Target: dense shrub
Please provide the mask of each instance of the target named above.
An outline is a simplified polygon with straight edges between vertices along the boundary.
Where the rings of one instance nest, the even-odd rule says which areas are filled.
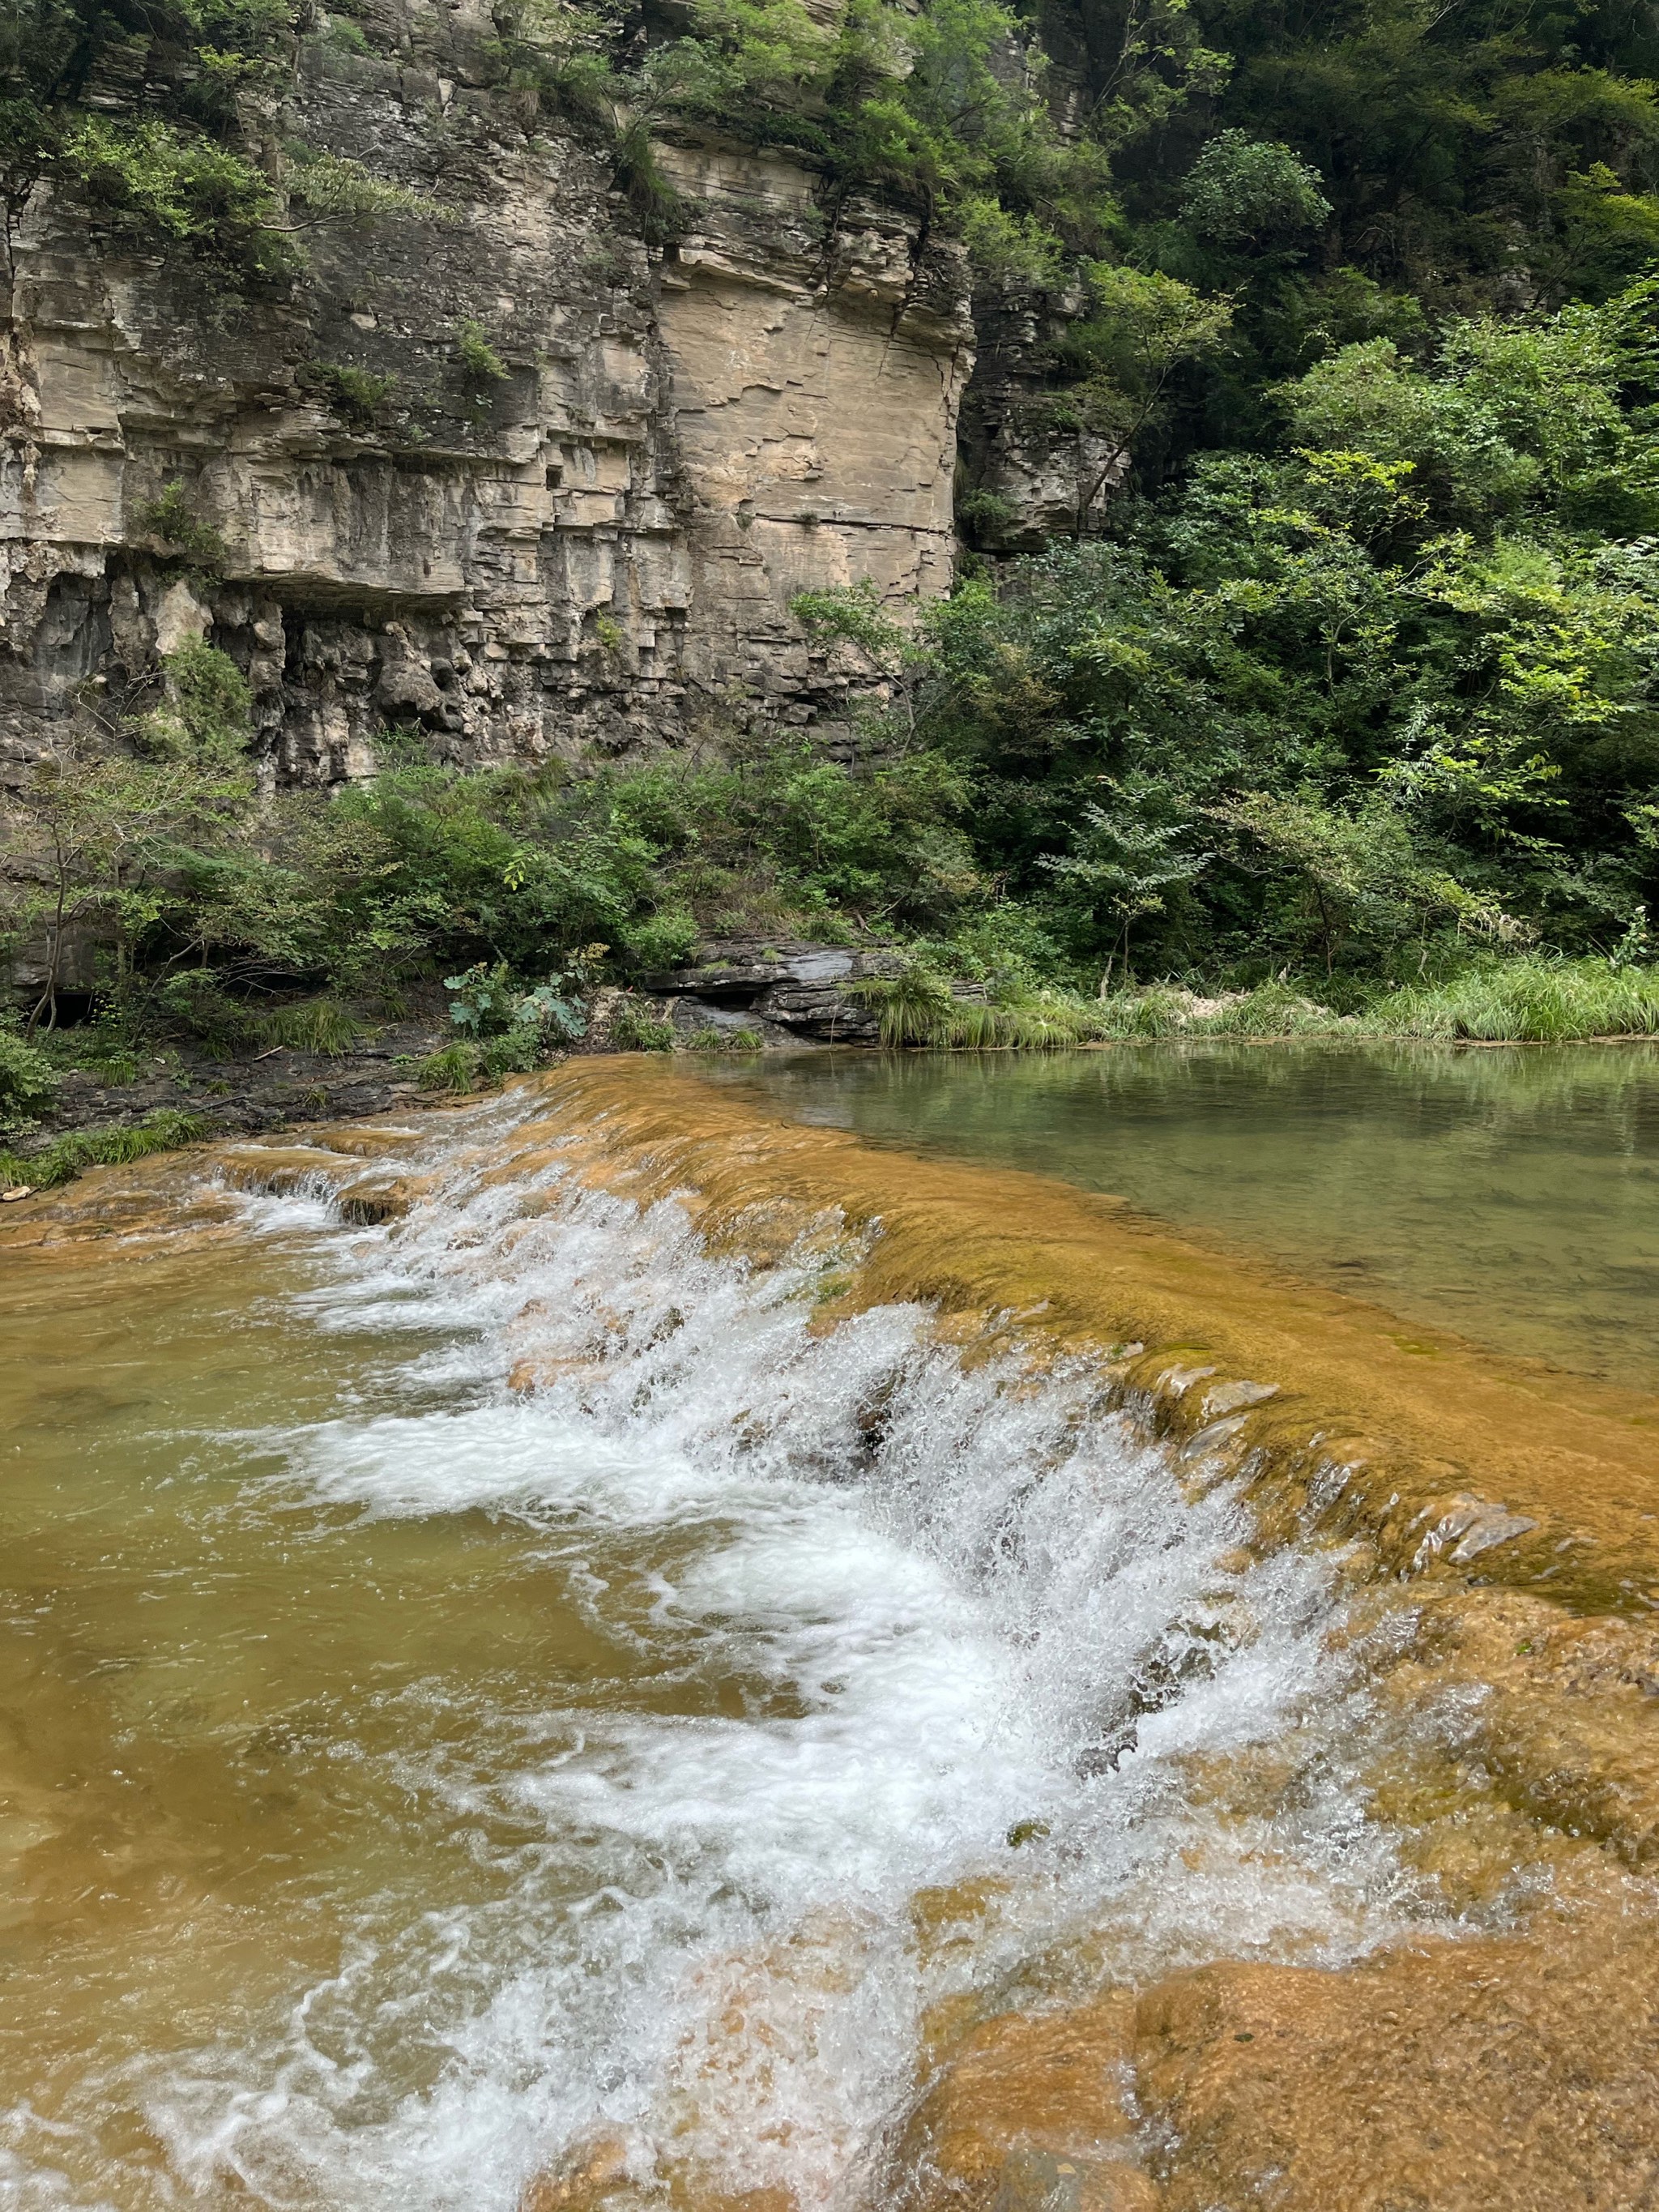
[[[30,1127],[51,1103],[57,1089],[57,1078],[49,1060],[10,1029],[0,1026],[0,1133],[9,1133]]]

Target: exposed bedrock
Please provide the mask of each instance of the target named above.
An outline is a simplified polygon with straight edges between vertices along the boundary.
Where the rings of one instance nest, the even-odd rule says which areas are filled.
[[[730,1028],[750,1030],[769,1042],[804,1038],[821,1042],[874,1042],[879,1018],[860,995],[860,985],[893,973],[900,964],[894,955],[795,942],[768,944],[746,939],[702,943],[690,964],[642,978],[642,988],[660,999],[664,1012],[678,1029]]]
[[[921,239],[915,218],[854,198],[828,214],[823,179],[790,157],[690,140],[659,149],[695,223],[677,247],[648,252],[632,234],[605,156],[509,94],[468,85],[466,52],[489,25],[419,1],[376,27],[392,55],[306,41],[285,131],[432,198],[436,210],[307,234],[311,273],[287,295],[240,299],[173,260],[144,259],[89,232],[84,211],[40,194],[17,244],[0,400],[4,600],[0,654],[0,747],[12,775],[80,702],[116,721],[162,653],[203,635],[234,655],[252,682],[262,754],[273,779],[332,781],[370,772],[387,728],[418,729],[437,757],[470,762],[635,750],[716,723],[836,726],[879,678],[854,647],[817,648],[787,611],[793,592],[871,577],[896,600],[942,592],[950,582],[957,413],[975,353],[964,262],[956,247]],[[156,526],[155,502],[176,483],[173,507],[222,547],[194,562]]]

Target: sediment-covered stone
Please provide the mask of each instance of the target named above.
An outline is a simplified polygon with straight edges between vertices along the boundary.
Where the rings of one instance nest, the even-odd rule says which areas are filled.
[[[902,2201],[924,2212],[1154,2212],[1158,2194],[1137,2162],[1132,2102],[1134,2000],[1123,1991],[1088,2008],[1048,2014],[1003,2016],[984,2023],[968,2038],[914,2113],[897,2154]]]
[[[1655,1928],[1616,1910],[1516,1937],[1437,1942],[1364,1962],[1344,1972],[1243,1963],[1209,1966],[1148,1991],[1138,2011],[1136,2083],[1144,2107],[1165,2132],[1163,2198],[1168,2212],[1557,2212],[1568,2204],[1592,2212],[1631,2212],[1659,2193],[1659,1999],[1654,1986]]]

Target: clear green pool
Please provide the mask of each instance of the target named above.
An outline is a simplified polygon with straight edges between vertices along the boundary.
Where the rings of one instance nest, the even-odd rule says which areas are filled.
[[[1188,1233],[1248,1251],[1496,1349],[1646,1388],[1659,1388],[1659,1046],[1637,1045],[1478,1049],[1155,1044],[1046,1055],[827,1052],[787,1055],[720,1072],[802,1117],[911,1148],[1025,1168],[1127,1199]]]

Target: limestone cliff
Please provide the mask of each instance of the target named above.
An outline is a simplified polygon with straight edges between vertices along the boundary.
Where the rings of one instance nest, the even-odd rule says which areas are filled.
[[[828,212],[820,179],[793,158],[691,138],[659,149],[696,226],[668,249],[643,246],[604,155],[471,66],[489,25],[465,0],[375,0],[372,40],[303,40],[281,130],[431,198],[365,231],[313,230],[307,276],[276,297],[217,290],[175,258],[142,258],[89,230],[85,210],[39,195],[17,239],[0,398],[5,591],[0,658],[0,748],[13,775],[79,702],[112,720],[142,697],[158,653],[205,633],[248,673],[266,771],[276,780],[333,781],[368,772],[387,728],[418,726],[438,757],[467,762],[631,749],[716,721],[835,724],[874,672],[849,648],[815,649],[787,607],[795,591],[872,576],[893,597],[941,592],[951,579],[957,417],[974,349],[963,258],[890,208],[856,200]],[[223,548],[194,568],[157,527],[156,502],[175,483],[174,503]]]

